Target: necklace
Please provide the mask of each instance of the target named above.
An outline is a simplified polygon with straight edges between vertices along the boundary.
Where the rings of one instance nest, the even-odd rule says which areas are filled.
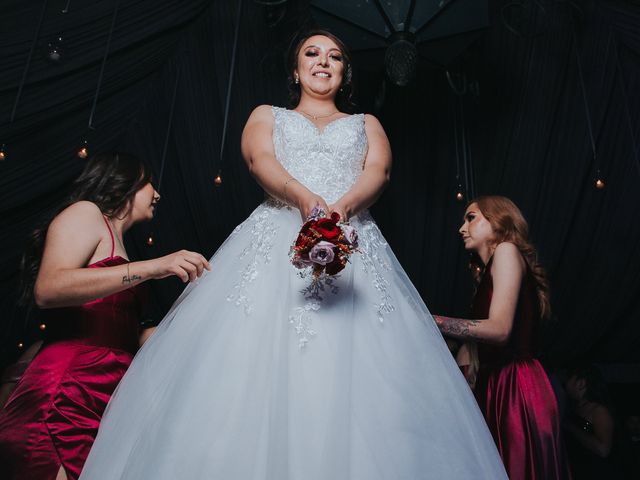
[[[329,114],[321,115],[313,115],[306,112],[302,110],[298,110],[302,113],[308,117],[313,118],[311,119],[316,120],[330,117],[334,115],[340,111],[337,110]]]

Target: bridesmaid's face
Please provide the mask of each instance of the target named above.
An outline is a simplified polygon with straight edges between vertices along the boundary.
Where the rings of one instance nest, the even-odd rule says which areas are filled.
[[[465,249],[478,251],[483,247],[490,246],[495,242],[495,235],[492,227],[490,223],[482,213],[476,203],[472,203],[465,212],[464,221],[459,230],[463,240]]]
[[[323,96],[332,94],[334,97],[341,85],[343,76],[344,65],[342,52],[334,41],[322,35],[317,35],[311,37],[304,42],[298,54],[297,65],[293,75],[297,74],[303,92]]]
[[[133,202],[131,214],[134,221],[140,221],[151,220],[154,215],[155,207],[160,198],[160,196],[150,182],[136,192]]]

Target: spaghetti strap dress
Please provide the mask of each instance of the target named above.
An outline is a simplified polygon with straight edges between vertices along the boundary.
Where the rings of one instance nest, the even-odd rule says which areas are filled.
[[[53,309],[44,312],[47,335],[43,346],[24,373],[0,414],[0,464],[2,468],[2,478],[14,480],[55,479],[61,465],[70,480],[78,478],[96,435],[101,418],[111,395],[130,364],[137,348],[138,322],[141,313],[142,289],[134,287],[111,295],[90,301],[78,306]],[[102,268],[125,264],[128,260],[120,256],[114,256],[114,236],[105,218],[112,242],[111,256],[87,266],[87,268]]]

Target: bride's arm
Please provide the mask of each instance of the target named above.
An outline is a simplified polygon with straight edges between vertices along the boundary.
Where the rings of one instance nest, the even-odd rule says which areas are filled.
[[[494,253],[491,271],[493,279],[493,291],[488,319],[475,320],[464,319],[433,315],[439,328],[444,335],[465,340],[470,339],[488,343],[503,344],[507,342],[511,334],[519,296],[520,288],[525,269],[524,261],[518,249],[513,243],[503,242],[498,245]]]
[[[270,105],[263,105],[256,108],[250,116],[243,131],[241,143],[241,151],[250,172],[263,189],[271,196],[299,209],[304,219],[317,204],[328,213],[329,209],[323,198],[313,193],[289,174],[275,157],[272,135],[274,120]]]
[[[366,114],[365,119],[365,129],[368,141],[368,150],[362,173],[349,191],[344,194],[336,203],[330,206],[330,210],[338,212],[344,220],[373,205],[378,198],[389,181],[391,168],[391,149],[386,135],[379,121],[374,116]]]

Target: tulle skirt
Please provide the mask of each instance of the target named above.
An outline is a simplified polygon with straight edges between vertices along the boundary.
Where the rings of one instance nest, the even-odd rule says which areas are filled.
[[[81,479],[196,479],[255,480],[498,479],[507,478],[494,442],[474,398],[424,304],[367,212],[351,220],[360,234],[360,250],[338,277],[313,284],[309,277],[301,278],[287,258],[301,224],[298,212],[267,201],[233,232],[212,258],[213,270],[185,290],[149,341],[142,347],[110,402]]]

